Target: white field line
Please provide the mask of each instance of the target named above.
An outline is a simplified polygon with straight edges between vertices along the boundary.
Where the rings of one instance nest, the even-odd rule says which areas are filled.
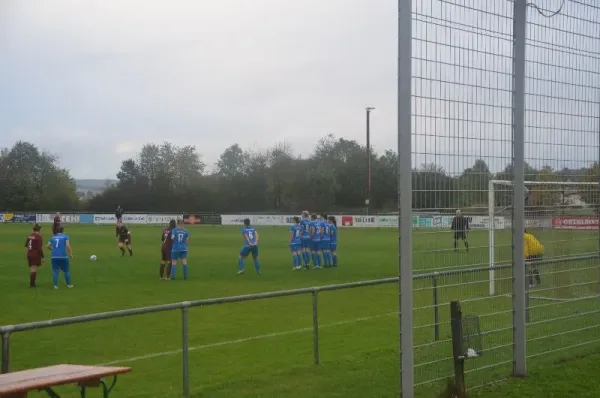
[[[230,345],[248,342],[256,340],[271,338],[312,331],[313,327],[306,327],[297,329],[260,335],[243,338],[239,339],[223,341],[219,342],[196,346],[189,347],[189,351],[201,350]],[[174,350],[154,353],[117,360],[96,365],[99,366],[108,366],[146,360],[151,359],[180,354],[182,353],[182,349]],[[328,324],[319,325],[319,329],[339,326],[371,320],[399,314],[397,311],[383,314],[373,316],[357,318],[349,320],[336,322]]]

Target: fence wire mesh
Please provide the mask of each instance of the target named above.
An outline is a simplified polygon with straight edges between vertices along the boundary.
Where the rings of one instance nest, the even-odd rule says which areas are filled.
[[[413,266],[416,272],[441,272],[456,268],[497,266],[501,269],[433,278],[438,294],[432,298],[430,280],[414,283],[415,396],[424,396],[453,376],[449,304],[451,300],[460,300],[465,314],[479,315],[484,344],[484,355],[467,363],[467,385],[471,389],[490,384],[512,373],[515,360],[513,278],[525,278],[528,325],[526,329],[528,367],[547,360],[549,353],[585,348],[598,341],[600,283],[598,217],[600,202],[599,188],[600,32],[600,7],[591,2],[551,0],[533,2],[528,6],[526,52],[526,109],[515,109],[513,99],[514,1],[481,0],[428,0],[412,2],[412,159],[413,207],[418,217],[413,230]],[[525,112],[525,229],[543,244],[543,256],[532,255],[526,262],[528,275],[513,274],[514,173],[513,130],[515,112]],[[463,234],[460,227],[451,229],[457,210],[468,219],[470,228]],[[431,309],[439,311],[439,336],[431,332]]]
[[[600,8],[595,1],[566,1],[558,13],[561,2],[546,1],[539,4],[539,10],[531,9],[528,16],[526,50],[526,129],[525,134],[526,180],[536,181],[539,185],[532,185],[531,196],[526,203],[526,211],[532,215],[533,225],[539,227],[532,231],[546,248],[544,256],[549,259],[594,253],[598,253],[598,232],[597,211],[600,89]],[[529,322],[527,328],[527,353],[529,366],[552,359],[559,355],[572,356],[589,349],[591,344],[599,342],[598,332],[600,325],[600,272],[597,259],[576,261],[563,261],[539,266],[540,280],[530,279]]]

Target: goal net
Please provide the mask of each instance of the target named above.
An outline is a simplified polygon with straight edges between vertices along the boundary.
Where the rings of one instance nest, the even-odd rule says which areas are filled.
[[[525,229],[536,237],[544,245],[544,256],[542,262],[535,266],[527,265],[528,273],[537,270],[540,276],[539,282],[533,273],[525,282],[529,287],[530,297],[548,300],[570,300],[600,294],[598,283],[600,279],[600,273],[596,264],[600,248],[600,237],[598,233],[598,182],[525,181]],[[488,207],[489,259],[489,295],[508,294],[512,291],[512,275],[510,267],[512,257],[513,182],[504,180],[490,180],[489,184]]]

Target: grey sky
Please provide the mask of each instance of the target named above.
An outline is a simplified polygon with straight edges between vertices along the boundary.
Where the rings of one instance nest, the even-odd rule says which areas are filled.
[[[317,139],[328,133],[364,141],[364,106],[373,105],[377,108],[372,117],[373,145],[380,151],[396,147],[396,41],[397,7],[395,1],[349,0],[306,0],[299,2],[275,0],[167,0],[88,0],[84,1],[54,0],[2,0],[0,9],[0,147],[10,146],[19,138],[30,140],[60,156],[62,165],[68,167],[76,178],[114,177],[122,159],[134,155],[144,143],[168,141],[181,145],[195,144],[207,164],[212,165],[227,146],[237,142],[244,148],[254,149],[265,148],[286,140],[304,154],[308,153]]]
[[[413,41],[413,165],[418,168],[422,163],[436,163],[452,174],[458,174],[482,157],[493,171],[498,171],[511,162],[512,132],[512,80],[513,0],[424,0],[414,2]],[[600,101],[600,7],[592,0],[566,0],[561,13],[552,17],[544,16],[530,6],[528,10],[526,69],[525,156],[528,163],[537,168],[548,165],[555,169],[586,167],[598,160],[600,143],[598,139]],[[564,0],[531,0],[547,15],[559,9]]]
[[[372,140],[375,150],[396,149],[397,0],[306,0],[299,2],[275,0],[163,0],[52,0],[5,0],[0,3],[0,146],[8,146],[21,137],[61,156],[61,162],[78,178],[114,177],[122,159],[135,155],[143,143],[169,141],[179,145],[194,144],[210,167],[226,147],[236,142],[246,149],[262,149],[286,140],[302,154],[309,154],[317,139],[328,133],[364,142],[364,105],[375,105],[372,120]],[[497,172],[511,161],[512,2],[507,0],[413,0],[413,165],[436,162],[452,173],[459,173],[481,157]],[[531,8],[528,15],[526,144],[527,161],[534,166],[583,167],[598,159],[598,118],[600,91],[600,12],[593,0],[567,1],[561,14],[548,19]],[[536,0],[538,6],[556,11],[563,0]]]

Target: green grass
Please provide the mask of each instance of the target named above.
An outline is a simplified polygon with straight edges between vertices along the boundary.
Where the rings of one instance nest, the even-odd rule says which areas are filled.
[[[193,241],[190,253],[190,281],[158,281],[159,227],[133,227],[135,257],[120,258],[111,226],[68,226],[75,255],[71,268],[76,289],[52,291],[49,265],[41,267],[38,289],[29,289],[22,245],[29,227],[18,225],[1,225],[0,230],[0,251],[5,259],[0,265],[0,325],[190,300],[382,278],[397,275],[397,232],[393,230],[344,229],[340,233],[340,268],[292,273],[284,228],[260,227],[263,275],[236,276],[236,259],[241,240],[237,227],[191,227]],[[393,284],[322,293],[319,297],[320,342],[321,366],[312,366],[311,296],[298,296],[190,309],[190,374],[193,397],[342,397],[394,397],[398,395],[398,287]],[[114,396],[176,397],[181,395],[181,326],[181,312],[169,312],[18,333],[12,336],[11,370],[61,363],[103,364],[114,363],[132,366],[135,372],[121,378]],[[486,352],[481,358],[467,363],[467,384],[473,387],[500,380],[512,374],[512,319],[510,293],[510,269],[496,273],[498,296],[490,298],[488,272],[439,278],[440,341],[434,341],[432,280],[419,280],[414,283],[415,374],[418,397],[434,397],[446,377],[452,374],[448,301],[460,299],[466,314],[480,314]],[[533,299],[528,332],[528,365],[533,369],[551,365],[557,360],[596,350],[599,300],[584,299],[562,302]],[[445,231],[414,230],[414,273],[488,264],[488,235],[484,230],[470,233],[470,253],[451,251],[451,236]],[[545,268],[544,283],[537,295],[554,298],[578,298],[598,294],[599,276],[596,260],[562,263]],[[598,234],[574,231],[546,231],[538,235],[547,248],[548,258],[596,252]],[[510,262],[510,234],[502,232],[496,236],[496,262]],[[68,398],[76,395],[73,386],[61,390]],[[87,261],[90,254],[99,255],[96,262]]]
[[[600,383],[597,376],[600,369],[600,354],[596,353],[557,361],[547,366],[539,367],[529,372],[529,376],[524,379],[514,379],[507,383],[501,383],[494,386],[472,392],[469,398],[510,398],[533,397],[562,398],[566,397],[593,398],[600,396]]]

